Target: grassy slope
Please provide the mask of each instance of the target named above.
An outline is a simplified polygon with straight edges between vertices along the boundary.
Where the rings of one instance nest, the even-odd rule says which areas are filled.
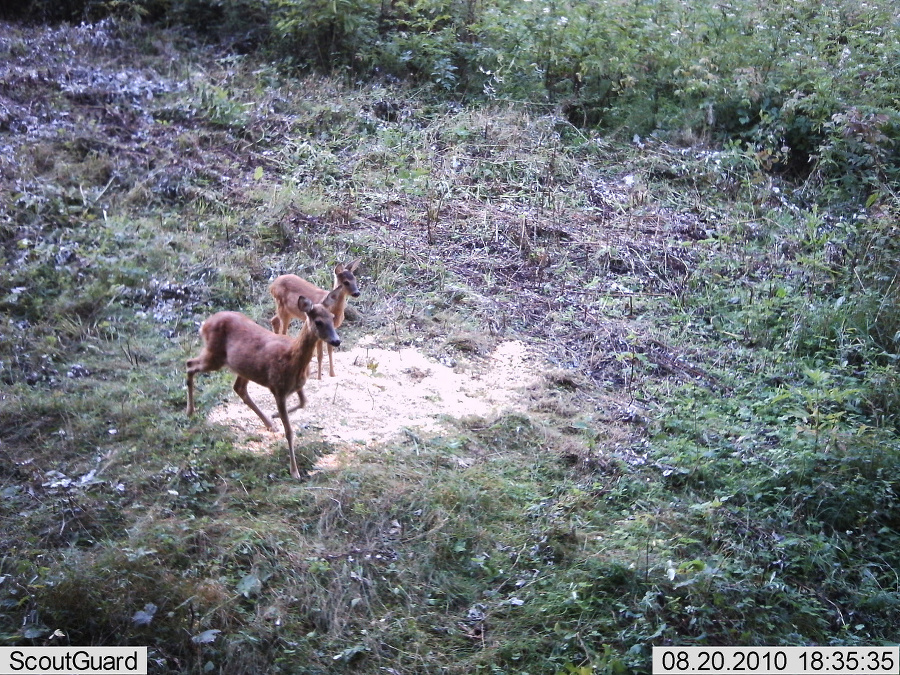
[[[787,208],[766,178],[730,155],[657,146],[623,150],[535,112],[510,106],[465,110],[374,86],[348,90],[326,79],[282,80],[272,68],[177,45],[170,36],[137,31],[3,28],[3,183],[0,375],[0,488],[4,534],[0,559],[0,626],[8,643],[151,644],[155,672],[201,672],[208,663],[224,672],[556,672],[571,662],[599,672],[648,672],[650,644],[867,644],[898,640],[896,435],[877,425],[857,368],[799,360],[789,346],[805,339],[802,311],[831,281],[814,216]],[[218,308],[239,309],[262,321],[270,312],[266,284],[275,274],[293,270],[328,284],[327,266],[350,256],[364,258],[359,316],[341,332],[351,340],[371,332],[451,358],[512,336],[539,346],[554,365],[526,411],[494,420],[467,419],[445,438],[408,440],[361,455],[357,465],[297,485],[288,479],[286,458],[251,455],[219,429],[184,417],[183,360],[197,350],[196,323]],[[200,403],[203,409],[228,392],[227,376],[207,378]],[[308,461],[324,448],[300,441]]]

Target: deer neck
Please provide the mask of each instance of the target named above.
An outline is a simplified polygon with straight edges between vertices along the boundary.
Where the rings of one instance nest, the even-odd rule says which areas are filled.
[[[342,285],[332,290],[322,303],[332,314],[339,323],[343,316],[345,310],[347,298],[347,293]]]
[[[293,356],[298,364],[300,372],[305,372],[312,358],[318,339],[316,332],[310,325],[308,318],[303,324],[302,328],[292,347]]]

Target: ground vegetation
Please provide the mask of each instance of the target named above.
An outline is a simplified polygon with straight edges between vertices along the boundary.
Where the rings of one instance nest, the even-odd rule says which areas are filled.
[[[681,3],[503,3],[101,2],[41,3],[0,26],[0,381],[0,636],[5,644],[149,644],[152,673],[648,673],[653,644],[870,645],[900,641],[900,506],[897,499],[900,417],[896,71],[896,16],[886,3],[745,3],[703,6],[688,14]],[[279,273],[297,273],[327,288],[335,263],[360,258],[359,289],[340,330],[344,343],[413,349],[448,369],[478,374],[496,347],[514,339],[530,348],[534,381],[499,413],[444,417],[439,432],[408,428],[394,438],[345,446],[298,419],[297,445],[306,469],[340,453],[340,467],[291,481],[283,437],[185,416],[184,362],[199,353],[198,323],[217,310],[240,310],[266,326],[274,310],[267,286]],[[225,374],[206,377],[196,407],[208,413],[233,394]],[[373,360],[363,377],[386,377]]]

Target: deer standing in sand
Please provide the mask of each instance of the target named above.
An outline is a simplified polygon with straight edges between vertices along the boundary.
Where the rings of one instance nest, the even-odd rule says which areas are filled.
[[[334,287],[330,292],[320,288],[296,275],[291,274],[279,276],[271,285],[269,290],[275,301],[276,307],[276,314],[271,321],[274,332],[278,334],[287,334],[290,321],[295,317],[302,320],[305,314],[297,308],[297,298],[302,295],[309,298],[314,302],[320,303],[332,312],[334,319],[334,327],[339,328],[343,322],[348,295],[357,298],[360,294],[354,274],[361,260],[357,259],[347,264],[340,263],[334,269]],[[317,345],[318,379],[322,379],[323,346],[321,341]],[[333,349],[331,344],[328,344],[329,376],[335,377],[333,362]]]
[[[301,296],[296,300],[297,310],[305,316],[304,325],[296,339],[270,332],[242,314],[235,312],[218,312],[207,319],[201,326],[200,333],[205,346],[198,357],[187,361],[187,383],[188,391],[187,414],[192,415],[194,411],[193,378],[196,373],[216,371],[226,366],[237,375],[233,388],[238,395],[259,417],[269,431],[274,431],[274,425],[249,396],[247,389],[248,382],[253,381],[269,389],[273,394],[284,429],[290,455],[290,469],[292,478],[300,478],[293,443],[293,435],[285,399],[293,392],[297,392],[302,408],[307,401],[303,391],[314,348],[320,339],[335,347],[340,345],[332,313],[321,304],[315,304],[306,297]]]

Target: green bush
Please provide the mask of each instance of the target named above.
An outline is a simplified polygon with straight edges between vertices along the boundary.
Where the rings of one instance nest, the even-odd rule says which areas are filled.
[[[277,14],[275,25],[276,35],[280,43],[278,49],[293,64],[330,71],[343,67],[350,67],[358,71],[373,66],[373,47],[378,35],[380,4],[371,0],[279,0],[276,6]]]
[[[478,52],[470,26],[474,23],[476,3],[472,0],[460,3],[437,0],[410,0],[388,4],[368,0],[280,0],[277,5],[275,29],[279,42],[275,49],[295,66],[330,71],[344,69],[358,76],[389,76],[429,84],[442,91],[456,91],[469,88],[476,72],[474,65]]]

